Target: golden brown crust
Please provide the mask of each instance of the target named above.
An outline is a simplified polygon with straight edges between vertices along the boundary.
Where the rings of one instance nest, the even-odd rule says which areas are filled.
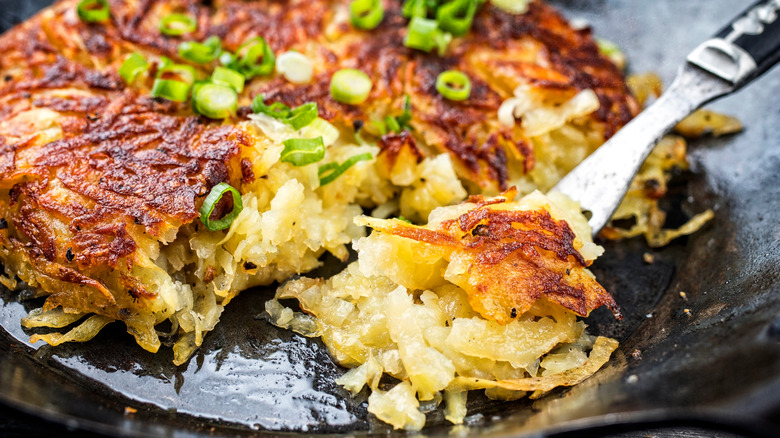
[[[456,39],[445,57],[425,54],[402,46],[407,20],[400,15],[401,0],[386,1],[386,18],[374,32],[355,31],[339,13],[349,1],[300,0],[280,1],[110,0],[112,18],[108,23],[86,24],[75,15],[77,0],[63,0],[0,38],[0,217],[14,226],[0,232],[0,239],[16,256],[6,264],[14,269],[30,266],[38,284],[52,295],[46,307],[103,308],[102,313],[122,320],[151,293],[129,275],[137,249],[143,240],[169,241],[180,226],[196,220],[201,200],[216,183],[227,181],[237,187],[254,179],[250,166],[242,161],[241,150],[252,141],[241,130],[194,116],[189,105],[148,98],[152,75],[128,88],[116,72],[127,55],[137,50],[152,60],[164,55],[178,60],[177,45],[185,39],[201,40],[218,34],[227,50],[235,50],[243,41],[261,34],[277,53],[296,48],[315,59],[315,77],[308,86],[294,86],[280,77],[256,79],[248,83],[240,102],[245,106],[256,93],[292,105],[317,101],[321,116],[346,126],[399,113],[404,94],[409,95],[414,107],[414,135],[398,144],[416,155],[443,152],[451,154],[460,175],[485,189],[506,188],[509,156],[522,157],[525,173],[534,167],[533,150],[524,136],[498,126],[495,112],[519,81],[571,94],[592,87],[602,104],[594,118],[609,136],[632,116],[636,109],[619,71],[600,54],[587,31],[573,31],[553,9],[536,0],[527,14],[511,16],[486,3],[467,38]],[[334,101],[328,92],[331,73],[346,66],[367,71],[374,84],[369,100],[361,106],[349,106]],[[460,103],[445,100],[434,88],[437,74],[453,67],[470,75],[474,87],[469,101]],[[157,28],[160,18],[174,11],[191,13],[198,19],[198,31],[184,38],[162,36]],[[395,138],[388,138],[384,154],[392,158]],[[562,302],[575,293],[561,288],[557,293]],[[472,243],[492,251],[489,239]],[[200,75],[205,78],[213,66],[199,66]]]
[[[552,8],[539,1],[531,2],[527,14],[510,15],[488,3],[484,5],[467,37],[455,39],[443,58],[406,48],[403,43],[407,21],[401,14],[401,0],[385,1],[385,18],[377,28],[369,32],[353,29],[344,13],[348,1],[301,0],[282,2],[267,0],[248,2],[233,0],[202,2],[193,0],[141,1],[112,1],[112,21],[106,25],[84,24],[73,17],[74,0],[61,2],[42,23],[53,49],[99,71],[114,70],[126,54],[136,50],[156,56],[178,58],[177,45],[185,39],[202,40],[211,35],[219,36],[227,50],[236,50],[241,43],[260,34],[277,53],[296,48],[315,60],[315,75],[310,85],[293,85],[281,77],[256,79],[247,86],[242,103],[261,92],[268,99],[294,105],[316,101],[323,117],[350,127],[356,119],[365,122],[398,112],[404,95],[409,95],[414,106],[416,135],[431,152],[447,152],[453,157],[460,175],[485,188],[506,188],[508,176],[507,155],[524,157],[523,167],[527,173],[534,165],[533,151],[522,134],[501,128],[496,122],[496,110],[518,84],[524,83],[572,96],[582,89],[594,89],[602,106],[592,117],[608,138],[637,112],[637,105],[626,88],[622,74],[609,60],[600,55],[588,29],[575,30]],[[331,73],[344,67],[359,68],[371,76],[374,87],[367,102],[359,106],[344,105],[333,100],[328,92]],[[465,102],[453,102],[441,97],[434,87],[437,75],[447,69],[460,69],[472,79],[472,96]],[[165,37],[156,29],[160,18],[173,11],[186,12],[198,18],[198,31],[185,37]],[[104,74],[115,84],[120,80],[111,72]],[[80,36],[80,42],[66,36],[75,34]],[[185,106],[175,106],[178,111],[189,111]],[[207,75],[210,66],[201,69]],[[247,114],[247,106],[239,114]]]
[[[605,305],[620,319],[620,312],[614,300],[585,268],[590,264],[574,247],[575,234],[564,220],[555,220],[546,209],[529,211],[494,207],[514,198],[516,191],[510,190],[499,197],[489,200],[479,196],[469,199],[476,205],[457,218],[445,221],[432,228],[419,227],[399,221],[372,221],[371,225],[375,230],[441,247],[447,248],[449,262],[463,268],[452,281],[467,292],[471,306],[485,318],[505,324],[528,310],[538,299],[543,298],[560,305],[581,316],[587,316],[593,309]]]

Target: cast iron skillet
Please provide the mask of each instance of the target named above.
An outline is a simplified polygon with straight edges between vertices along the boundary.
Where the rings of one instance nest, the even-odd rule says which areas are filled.
[[[590,379],[575,388],[557,391],[540,401],[496,402],[470,394],[466,432],[490,435],[548,433],[574,431],[596,433],[616,424],[628,427],[657,423],[706,424],[759,435],[780,426],[780,138],[777,126],[780,119],[780,71],[770,72],[742,92],[717,103],[716,109],[738,115],[747,127],[739,136],[690,142],[691,172],[678,175],[668,201],[670,227],[707,208],[715,210],[715,219],[698,233],[659,250],[650,250],[640,239],[606,244],[607,253],[593,269],[620,305],[626,318],[618,323],[605,311],[596,311],[588,320],[592,332],[617,337],[622,343],[609,364]],[[366,413],[366,393],[353,398],[332,381],[345,371],[332,363],[323,344],[274,328],[261,317],[263,302],[274,293],[271,288],[245,292],[228,307],[221,322],[189,364],[174,368],[168,349],[155,356],[144,351],[115,323],[90,342],[53,348],[29,344],[18,320],[31,304],[19,300],[19,293],[0,291],[0,402],[39,417],[81,429],[116,435],[182,436],[272,434],[279,431],[364,434],[389,430]],[[712,0],[639,2],[627,0],[553,0],[571,18],[585,18],[593,24],[596,33],[616,41],[629,54],[633,71],[656,71],[668,82],[688,52],[748,5],[749,1]],[[50,2],[0,0],[0,24],[5,30]],[[438,435],[454,431],[438,411],[429,412],[427,434]],[[655,256],[654,264],[644,264],[642,256],[646,251]]]

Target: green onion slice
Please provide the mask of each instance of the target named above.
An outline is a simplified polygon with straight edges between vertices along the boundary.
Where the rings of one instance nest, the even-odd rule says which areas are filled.
[[[288,139],[283,142],[284,148],[281,154],[280,161],[289,163],[298,167],[308,165],[319,161],[323,159],[325,154],[325,148],[322,136],[314,138],[304,138]]]
[[[357,163],[363,161],[368,161],[373,159],[373,154],[369,153],[352,156],[341,164],[334,163],[330,163],[320,166],[318,170],[318,175],[320,179],[320,186],[324,186],[332,182]]]
[[[164,56],[161,56],[158,62],[158,68],[161,69],[173,64],[175,63],[169,58]]]
[[[435,20],[414,16],[409,23],[404,41],[404,46],[428,52],[435,48],[440,56],[444,55],[448,46],[452,39],[453,35],[438,28],[440,23]]]
[[[352,25],[357,28],[365,30],[370,30],[376,28],[382,21],[384,17],[384,9],[381,0],[353,0],[350,4],[350,17]]]
[[[176,64],[170,63],[160,67],[157,72],[156,78],[161,79],[169,79],[179,81],[188,84],[193,84],[196,80],[196,71],[194,67],[183,64]]]
[[[226,183],[219,183],[211,189],[199,211],[201,221],[209,231],[217,231],[229,228],[233,222],[239,215],[243,209],[243,205],[241,195],[235,188]],[[215,208],[224,195],[229,192],[232,196],[233,200],[233,208],[228,214],[217,220],[212,220],[211,216]]]
[[[187,100],[191,86],[191,84],[176,80],[166,79],[155,79],[151,92],[151,96],[157,98],[164,98],[172,101],[183,102]]]
[[[387,127],[386,123],[379,120],[371,120],[366,127],[368,132],[376,135],[380,137],[387,134]]]
[[[257,76],[265,76],[273,73],[276,59],[274,53],[266,42],[262,37],[256,37],[242,44],[236,53],[238,66],[240,70],[246,77],[250,79]]]
[[[237,93],[241,93],[243,91],[245,82],[245,77],[241,74],[231,69],[219,66],[217,66],[213,72],[211,78],[211,82],[229,86],[234,89]]]
[[[231,86],[214,83],[205,83],[197,87],[196,93],[193,94],[193,105],[196,112],[211,119],[224,119],[235,113],[237,108],[238,96],[236,92]]]
[[[317,103],[309,102],[292,109],[288,106],[280,102],[276,102],[270,105],[265,105],[263,95],[257,95],[252,102],[252,109],[254,113],[262,113],[277,119],[291,126],[293,129],[298,130],[312,123],[318,116],[318,108]]]
[[[438,75],[436,82],[436,89],[442,96],[450,100],[457,101],[462,101],[469,98],[471,90],[471,80],[463,73],[456,70],[448,70]]]
[[[450,33],[456,36],[461,36],[467,33],[471,27],[475,15],[481,2],[474,0],[454,0],[440,6],[436,13],[437,20],[441,29]]]
[[[330,92],[333,99],[339,102],[352,105],[363,103],[368,97],[373,85],[368,75],[360,70],[354,69],[342,69],[333,74],[330,85]]]
[[[428,0],[405,0],[402,10],[403,16],[407,18],[418,17],[427,17],[428,11]]]
[[[412,117],[412,106],[411,101],[409,95],[405,95],[404,100],[402,106],[402,114],[396,117],[396,119],[401,129],[411,128],[410,124]]]
[[[100,22],[108,20],[110,17],[110,8],[107,0],[82,0],[77,6],[77,14],[82,21],[89,22]]]
[[[228,51],[223,51],[219,58],[220,63],[228,68],[238,71],[239,69],[236,56],[232,53]]]
[[[252,111],[256,114],[262,113],[277,119],[283,119],[289,117],[291,113],[290,107],[283,103],[279,102],[275,102],[270,105],[264,105],[264,96],[260,94],[253,99],[252,105]]]
[[[388,131],[393,132],[399,132],[401,131],[401,127],[399,123],[395,117],[391,116],[387,116],[385,119],[385,124],[387,128]]]
[[[437,50],[438,56],[444,56],[449,45],[452,39],[452,35],[448,32],[442,32],[441,30],[437,30],[434,34],[433,38],[434,44]]]
[[[289,115],[281,120],[289,125],[294,129],[298,130],[312,123],[318,116],[318,108],[316,103],[310,102],[294,108]]]
[[[207,64],[218,58],[221,53],[221,40],[216,36],[211,36],[202,43],[191,41],[182,42],[179,46],[178,49],[179,56],[186,60],[199,64]]]
[[[127,84],[131,84],[139,75],[148,69],[150,65],[140,53],[135,52],[128,56],[118,70],[118,73]]]
[[[187,14],[177,13],[172,13],[162,18],[158,26],[159,29],[162,34],[170,36],[179,36],[191,33],[197,30],[197,20],[192,16]]]

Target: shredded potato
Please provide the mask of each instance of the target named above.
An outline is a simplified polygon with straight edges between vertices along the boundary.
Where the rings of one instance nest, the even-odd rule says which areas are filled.
[[[448,156],[442,155],[406,164],[413,177],[395,184],[380,177],[377,168],[383,164],[376,160],[357,163],[327,187],[320,187],[316,166],[296,167],[280,161],[281,141],[300,135],[287,126],[267,116],[257,115],[240,127],[255,140],[253,148],[244,152],[251,160],[254,174],[262,177],[244,185],[242,197],[244,208],[226,232],[213,232],[193,224],[181,228],[177,237],[170,244],[148,243],[138,253],[132,275],[146,282],[158,296],[151,304],[153,313],[126,320],[128,330],[145,350],[157,351],[162,342],[155,326],[168,319],[171,323],[174,340],[174,363],[182,365],[202,343],[204,334],[215,327],[224,308],[240,291],[253,286],[270,284],[313,269],[320,265],[319,257],[327,251],[344,260],[348,255],[347,244],[364,234],[363,228],[353,224],[353,218],[362,212],[361,205],[378,205],[399,195],[405,201],[402,211],[411,217],[425,217],[432,209],[464,199],[466,193],[455,173]],[[92,339],[113,318],[88,319],[80,325],[71,326],[87,314],[67,308],[42,308],[33,311],[21,322],[25,327],[63,329],[55,332],[33,335],[32,341],[42,340],[51,344]],[[365,153],[378,154],[377,146],[354,144],[333,125],[319,119],[301,131],[307,137],[323,136],[329,145],[324,162],[341,162],[354,155]],[[306,332],[311,329],[305,324],[292,324],[290,328]]]
[[[488,225],[506,212],[546,214],[550,212],[571,222],[561,222],[570,230],[581,230],[584,234],[576,234],[575,247],[586,250],[595,258],[600,252],[591,247],[590,231],[576,204],[557,194],[551,200],[537,192],[515,202],[510,192],[496,199],[475,199],[469,203],[440,208],[431,213],[428,226],[417,227],[395,220],[360,219],[376,229],[371,235],[354,243],[360,257],[342,272],[327,280],[303,278],[286,283],[267,306],[272,322],[284,327],[304,326],[314,323],[317,328],[307,330],[309,336],[320,336],[338,363],[353,368],[336,381],[354,394],[367,386],[373,391],[369,399],[369,412],[398,429],[417,430],[423,427],[425,417],[419,410],[419,402],[444,398],[446,418],[454,424],[461,423],[466,413],[467,390],[484,388],[489,397],[511,400],[530,392],[535,397],[556,387],[576,384],[591,375],[604,364],[618,343],[611,339],[593,337],[585,333],[585,327],[574,312],[544,296],[535,299],[528,309],[513,308],[511,320],[496,319],[474,308],[471,302],[478,293],[453,282],[456,253],[434,242],[446,241],[445,236],[425,238],[403,237],[404,233],[418,232],[422,236],[458,223],[471,214],[484,214]],[[401,381],[389,391],[379,383],[383,373]],[[293,298],[305,313],[286,308],[281,302]],[[583,268],[568,257],[565,262],[568,272]],[[539,275],[552,268],[537,259]],[[537,246],[528,236],[519,241]],[[500,264],[512,263],[510,258],[505,258]],[[558,286],[547,285],[552,293]]]

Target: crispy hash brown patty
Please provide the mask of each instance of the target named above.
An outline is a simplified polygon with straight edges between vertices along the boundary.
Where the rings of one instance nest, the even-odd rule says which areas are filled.
[[[498,108],[521,89],[543,108],[563,107],[586,91],[596,97],[589,110],[564,119],[571,137],[582,141],[574,157],[586,156],[638,112],[619,70],[599,53],[588,29],[573,30],[553,8],[534,0],[525,14],[511,15],[487,3],[482,7],[469,34],[453,41],[444,57],[423,53],[403,47],[407,21],[401,14],[401,1],[387,1],[384,21],[373,31],[359,31],[349,25],[348,1],[110,1],[111,19],[104,23],[85,23],[76,15],[77,0],[63,0],[0,37],[0,131],[0,254],[9,276],[2,281],[12,289],[21,280],[36,288],[47,301],[25,324],[29,327],[64,327],[92,314],[77,333],[43,337],[49,343],[90,339],[105,323],[121,319],[142,347],[155,352],[161,343],[155,326],[171,319],[177,363],[183,363],[217,320],[222,307],[242,288],[270,283],[313,268],[325,250],[344,258],[346,244],[363,233],[344,224],[338,236],[325,236],[297,252],[275,259],[240,260],[224,235],[199,229],[198,210],[212,187],[225,181],[244,194],[264,188],[269,196],[256,196],[257,205],[267,202],[282,188],[292,194],[296,189],[271,176],[270,164],[259,164],[270,140],[244,124],[252,97],[258,95],[293,106],[316,101],[320,117],[351,135],[352,127],[399,112],[406,95],[413,105],[412,135],[386,136],[378,142],[377,167],[391,169],[401,155],[412,156],[411,167],[439,154],[446,157],[469,192],[493,194],[514,184],[549,189],[551,168],[562,175],[577,162],[557,162],[546,146],[546,131],[528,117],[510,127],[498,123]],[[155,70],[128,87],[116,72],[130,53],[139,52],[152,62],[164,56],[186,64],[177,54],[178,44],[186,40],[202,41],[213,34],[221,38],[224,49],[234,51],[247,39],[262,35],[276,54],[295,49],[313,60],[314,76],[308,85],[294,85],[279,75],[252,79],[239,96],[239,110],[232,124],[214,122],[194,114],[189,104],[149,98]],[[354,106],[338,103],[328,94],[331,75],[341,68],[361,68],[374,84],[367,102]],[[439,72],[457,68],[472,79],[471,97],[462,103],[445,100],[434,87]],[[163,36],[157,27],[161,19],[174,11],[196,16],[197,30],[184,37]],[[338,211],[344,218],[387,200],[367,188]],[[300,195],[308,200],[320,195],[324,217],[332,196],[316,187]],[[466,195],[459,186],[443,203],[457,202]],[[201,78],[208,77],[214,65],[194,66]],[[266,245],[269,255],[281,239],[274,238]],[[385,198],[397,196],[401,189],[388,188]]]

